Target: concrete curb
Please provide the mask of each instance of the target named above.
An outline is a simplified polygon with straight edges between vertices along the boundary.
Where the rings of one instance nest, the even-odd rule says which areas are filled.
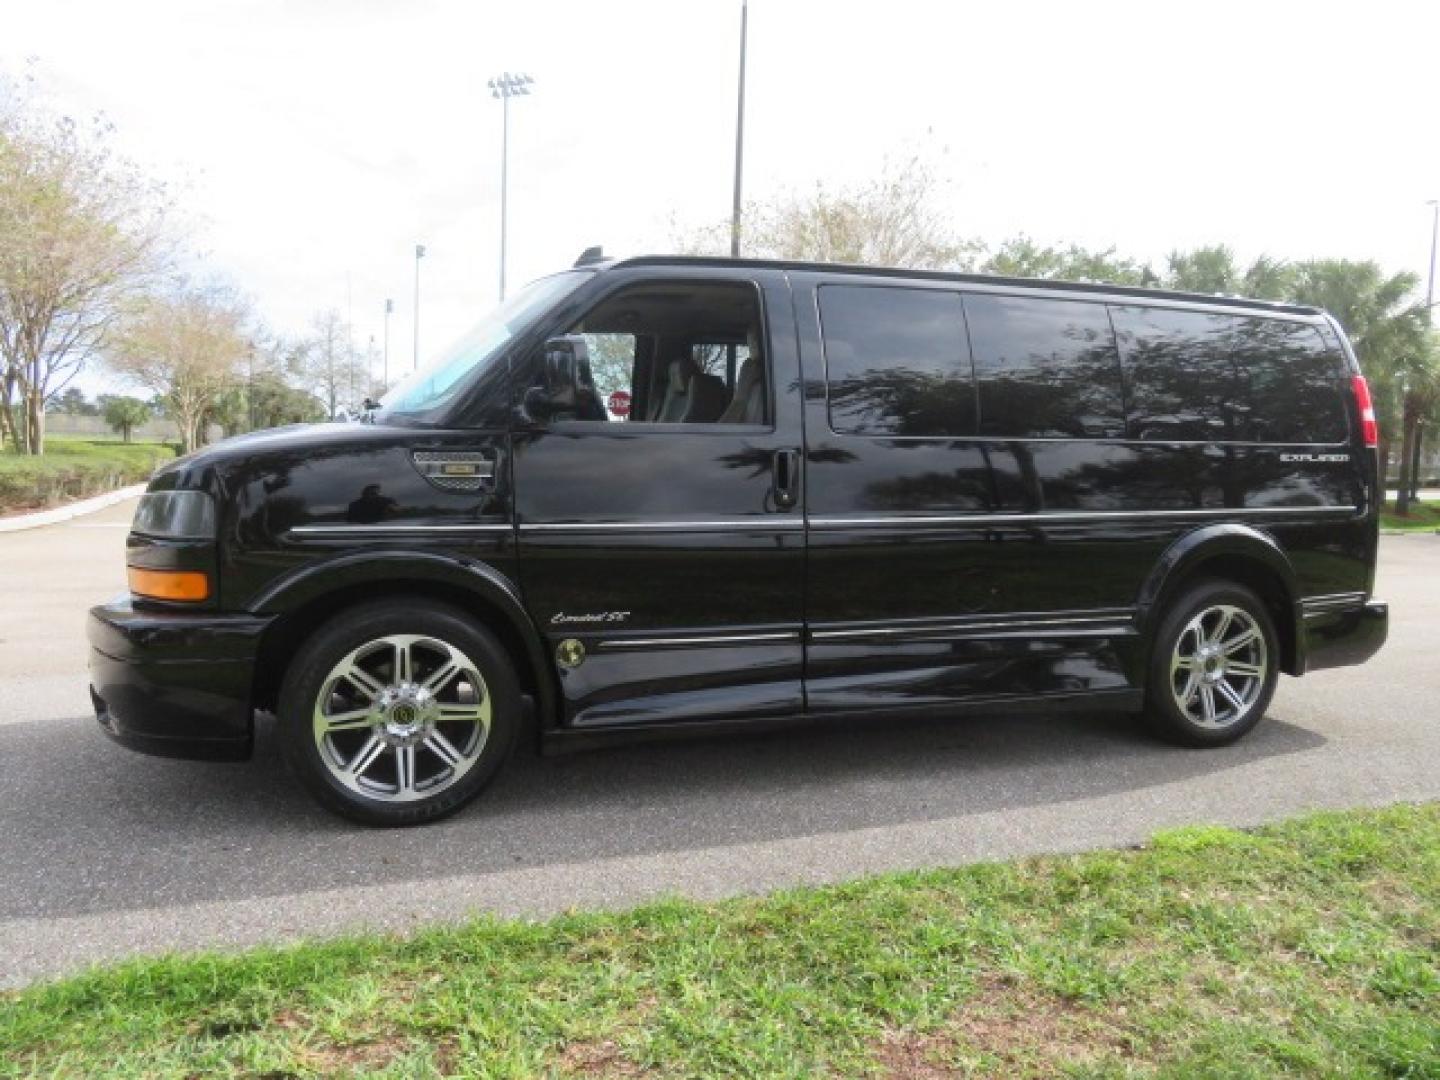
[[[137,484],[101,495],[48,510],[5,517],[0,517],[0,533],[14,532],[63,522],[73,518],[96,512],[143,493],[146,489],[147,484]]]

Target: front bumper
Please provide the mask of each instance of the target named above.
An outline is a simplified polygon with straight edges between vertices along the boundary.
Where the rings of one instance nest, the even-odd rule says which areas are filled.
[[[270,619],[245,615],[137,610],[127,597],[91,609],[87,627],[91,695],[99,724],[110,737],[131,749],[158,756],[240,761],[251,754],[253,676],[260,638]]]
[[[1307,672],[1363,663],[1379,651],[1388,637],[1388,603],[1370,599],[1362,604],[1340,610],[1312,612],[1303,615]]]

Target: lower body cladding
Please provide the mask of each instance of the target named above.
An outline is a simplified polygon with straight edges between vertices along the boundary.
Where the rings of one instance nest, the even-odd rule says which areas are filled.
[[[92,702],[103,731],[130,749],[157,756],[214,760],[242,760],[250,756],[253,736],[252,692],[259,639],[269,619],[242,615],[154,612],[135,609],[127,599],[92,609],[87,627]]]
[[[1002,616],[978,616],[896,624],[834,624],[805,631],[755,627],[742,632],[680,631],[659,635],[580,633],[585,651],[570,668],[557,662],[564,716],[559,725],[544,724],[544,748],[558,751],[669,734],[699,735],[861,715],[1116,709],[1135,710],[1143,705],[1144,642],[1128,611],[1088,611]],[[91,691],[98,720],[107,734],[130,749],[161,756],[218,760],[248,758],[253,740],[252,696],[259,643],[270,619],[248,615],[152,612],[119,601],[93,609],[89,621]],[[1301,605],[1307,671],[1362,663],[1387,639],[1388,607],[1359,593],[1310,598]],[[549,639],[549,656],[566,637],[557,633]]]
[[[585,648],[580,663],[559,668],[567,723],[545,733],[546,750],[560,752],[600,743],[748,730],[859,716],[1078,709],[1137,710],[1143,702],[1138,684],[1139,640],[1129,609],[1020,616],[974,616],[884,624],[830,624],[805,631],[752,627],[730,631],[696,630],[649,634],[577,633]],[[566,639],[554,634],[552,649]]]

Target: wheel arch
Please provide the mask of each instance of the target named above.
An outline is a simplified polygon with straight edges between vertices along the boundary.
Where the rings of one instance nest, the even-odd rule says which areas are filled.
[[[1274,538],[1250,526],[1230,523],[1204,527],[1183,535],[1167,548],[1142,586],[1137,602],[1137,619],[1148,650],[1168,602],[1191,582],[1204,578],[1219,578],[1239,583],[1253,590],[1266,605],[1280,639],[1281,671],[1295,676],[1304,673],[1304,636],[1301,620],[1298,581],[1289,558]]]
[[[424,598],[464,610],[497,636],[512,660],[522,693],[531,699],[542,729],[555,714],[557,695],[539,634],[524,608],[516,587],[506,576],[486,564],[436,553],[391,550],[383,552],[347,555],[309,566],[269,587],[251,606],[258,613],[275,615],[262,636],[256,661],[253,697],[256,708],[274,709],[287,666],[302,641],[340,610],[364,602],[390,597]]]

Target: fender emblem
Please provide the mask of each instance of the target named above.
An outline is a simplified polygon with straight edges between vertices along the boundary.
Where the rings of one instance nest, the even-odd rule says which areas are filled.
[[[418,471],[435,487],[448,490],[465,491],[479,490],[494,478],[495,465],[490,456],[482,452],[457,451],[453,452],[439,452],[417,451],[412,454],[413,462]]]

